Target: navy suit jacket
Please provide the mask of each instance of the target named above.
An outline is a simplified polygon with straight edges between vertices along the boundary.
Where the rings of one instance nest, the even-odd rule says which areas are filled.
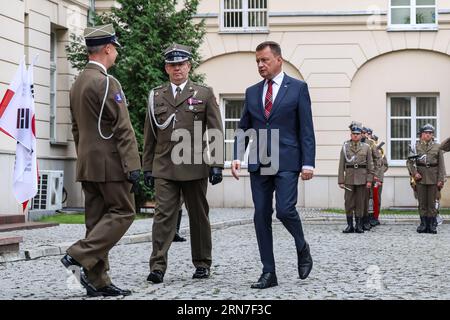
[[[246,89],[244,110],[238,127],[244,131],[250,129],[254,129],[259,139],[259,129],[268,129],[269,135],[271,130],[275,129],[279,129],[279,164],[278,171],[301,171],[303,165],[315,167],[315,138],[312,117],[310,97],[307,84],[304,82],[285,75],[272,107],[270,115],[267,120],[264,115],[263,94],[264,80]],[[261,164],[258,151],[258,155],[256,163],[248,163],[248,172],[255,172],[260,168]],[[234,150],[234,159],[243,159],[238,155],[237,144],[242,142],[243,137],[236,136]],[[270,137],[267,142],[267,148],[270,153],[271,147]]]

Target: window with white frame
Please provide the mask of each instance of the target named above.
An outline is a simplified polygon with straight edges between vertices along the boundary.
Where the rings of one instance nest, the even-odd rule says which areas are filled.
[[[56,130],[57,126],[56,119],[56,113],[57,107],[56,96],[57,90],[56,86],[57,82],[57,38],[55,32],[51,32],[50,37],[50,142],[55,142],[57,137]]]
[[[435,128],[435,139],[439,140],[438,133],[438,96],[434,95],[391,95],[388,99],[388,154],[391,164],[396,165],[405,165],[405,161],[409,153],[409,146],[414,145],[419,138],[417,134],[418,130],[424,125],[428,123],[432,124]]]
[[[221,0],[221,29],[224,31],[267,31],[268,26],[267,9],[267,4],[268,0]]]
[[[436,0],[390,0],[389,21],[389,25],[391,29],[418,29],[437,28],[437,11]]]
[[[230,166],[233,159],[234,134],[238,127],[243,108],[244,108],[244,98],[223,98],[223,117],[224,121],[223,126],[225,131],[224,148],[224,163],[226,167]]]

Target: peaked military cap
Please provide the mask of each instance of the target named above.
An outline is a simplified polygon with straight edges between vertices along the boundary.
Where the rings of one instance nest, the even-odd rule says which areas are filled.
[[[164,53],[165,63],[178,63],[190,60],[191,56],[192,56],[191,51],[191,47],[174,43],[165,49]]]
[[[360,125],[356,124],[354,124],[350,127],[351,133],[362,133],[362,129]]]
[[[111,43],[119,47],[121,46],[115,34],[115,31],[112,24],[108,24],[106,25],[97,26],[89,27],[85,28],[84,33],[85,42],[87,47],[97,46],[106,44]]]
[[[362,123],[360,122],[354,121],[353,120],[349,126],[350,131],[354,125],[355,126],[362,127]]]
[[[434,126],[428,123],[426,124],[420,128],[419,133],[428,132],[433,132],[434,134],[435,130]]]
[[[372,129],[367,127],[366,130],[366,131],[368,134],[372,134],[373,132],[373,130]]]

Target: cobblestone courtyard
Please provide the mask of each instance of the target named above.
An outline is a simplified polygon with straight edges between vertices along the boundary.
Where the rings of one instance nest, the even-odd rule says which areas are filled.
[[[450,225],[444,224],[439,227],[437,235],[417,234],[414,223],[399,223],[382,225],[364,234],[342,234],[344,224],[339,222],[304,222],[305,237],[310,244],[315,266],[308,279],[303,281],[298,279],[296,251],[292,238],[280,223],[273,224],[275,256],[279,286],[264,290],[250,289],[250,284],[259,277],[261,268],[253,224],[239,225],[213,230],[213,262],[211,278],[206,280],[192,280],[193,267],[190,256],[190,242],[173,243],[169,253],[169,266],[163,283],[156,285],[145,281],[149,272],[148,261],[151,250],[151,242],[115,246],[111,252],[110,258],[112,279],[115,284],[133,290],[133,295],[122,299],[196,299],[202,300],[217,299],[450,299]],[[32,260],[0,263],[0,299],[86,299],[85,293],[74,284],[59,261],[61,254]],[[51,233],[52,227],[46,232]]]

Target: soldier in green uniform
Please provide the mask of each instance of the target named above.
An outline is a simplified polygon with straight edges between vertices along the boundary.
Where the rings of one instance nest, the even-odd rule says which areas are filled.
[[[112,284],[107,272],[109,268],[108,254],[110,250],[121,238],[133,222],[135,214],[134,198],[130,191],[135,189],[138,184],[141,166],[135,134],[131,124],[125,96],[118,81],[106,72],[113,65],[118,54],[116,49],[119,45],[112,24],[86,28],[84,34],[89,60],[84,70],[79,74],[70,91],[70,108],[72,119],[72,129],[77,155],[77,166],[76,170],[77,180],[81,182],[85,198],[86,237],[80,240],[67,249],[67,254],[60,260],[65,267],[75,272],[75,268],[79,269],[80,283],[86,288],[88,296],[106,296],[129,295],[131,291],[121,289]]]
[[[210,224],[208,216],[209,208],[206,196],[208,180],[214,185],[222,181],[223,155],[223,131],[220,111],[211,88],[191,82],[188,78],[190,68],[191,49],[185,45],[174,44],[165,49],[165,68],[171,83],[154,88],[149,95],[149,108],[145,124],[143,164],[146,185],[155,185],[155,195],[156,205],[152,233],[152,241],[153,247],[150,259],[150,273],[147,280],[156,283],[162,282],[166,271],[168,250],[174,238],[180,206],[180,193],[183,195],[189,218],[192,260],[196,269],[193,278],[208,278],[210,274],[212,242]],[[214,143],[222,149],[210,154],[209,164],[205,162],[209,155],[203,152],[207,149],[208,141],[203,140],[206,131],[210,140],[214,131],[221,137],[215,137]],[[182,139],[190,143],[189,147],[179,150],[179,137],[174,137],[187,132],[188,137]],[[209,142],[211,148],[212,141]]]
[[[426,124],[419,129],[420,139],[412,150],[415,155],[414,157],[409,157],[407,161],[407,167],[415,182],[418,200],[418,207],[421,220],[421,225],[417,228],[417,232],[422,233],[428,233],[437,234],[436,224],[436,217],[437,213],[435,205],[438,193],[443,187],[446,173],[443,154],[443,150],[440,148],[440,144],[434,142],[433,137],[435,130],[431,124]]]
[[[373,188],[374,184],[379,182],[379,178],[378,176],[381,165],[381,155],[374,140],[372,138],[373,129],[364,127],[362,129],[362,137],[361,141],[369,145],[372,154],[373,168],[373,176],[372,187],[367,190],[364,204],[363,223],[363,230],[367,231],[371,230],[372,225],[371,225],[370,221],[373,216],[373,207],[369,214],[369,205],[370,199],[373,199]]]
[[[370,221],[370,225],[373,227],[381,224],[379,221],[378,216],[381,211],[381,206],[382,192],[384,180],[384,176],[389,167],[387,159],[386,154],[383,148],[384,142],[378,143],[378,137],[372,133],[372,140],[377,144],[376,148],[379,152],[381,158],[380,161],[380,165],[376,174],[378,181],[374,182],[378,185],[376,189],[374,185],[372,187],[372,192],[378,191],[378,215],[376,216],[372,215]],[[375,207],[374,210],[375,212]]]
[[[338,179],[339,187],[345,189],[345,207],[348,226],[342,231],[345,233],[351,233],[355,232],[360,233],[364,233],[362,222],[364,208],[367,190],[371,188],[373,177],[373,166],[372,153],[368,144],[361,142],[362,129],[359,123],[353,123],[350,127],[351,131],[351,139],[344,143],[341,151],[339,164]],[[353,215],[355,215],[356,224],[353,227]]]

